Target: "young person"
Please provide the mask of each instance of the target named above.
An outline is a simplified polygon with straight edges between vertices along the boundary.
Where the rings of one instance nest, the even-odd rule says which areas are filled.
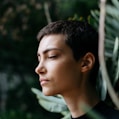
[[[39,80],[42,87],[42,92],[47,96],[51,96],[59,94],[61,94],[65,100],[66,103],[71,113],[71,118],[74,119],[89,119],[88,112],[90,112],[90,109],[87,113],[81,108],[81,104],[83,103],[91,107],[91,110],[94,110],[106,119],[119,119],[119,112],[109,107],[99,99],[99,98],[96,91],[96,83],[99,66],[98,55],[98,34],[88,23],[77,21],[58,21],[51,23],[46,26],[39,32],[37,37],[39,42],[39,45],[37,54],[39,63],[35,70],[36,72],[39,76]]]

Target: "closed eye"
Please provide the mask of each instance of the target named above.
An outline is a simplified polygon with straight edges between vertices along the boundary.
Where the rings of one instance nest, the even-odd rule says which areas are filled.
[[[47,58],[52,59],[59,57],[56,55],[52,55]]]

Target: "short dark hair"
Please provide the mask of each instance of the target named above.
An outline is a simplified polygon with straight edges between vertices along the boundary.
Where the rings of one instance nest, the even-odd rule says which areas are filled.
[[[98,72],[99,68],[98,51],[98,34],[97,32],[92,26],[85,22],[70,20],[66,20],[62,21],[63,20],[59,21],[53,22],[49,24],[39,31],[37,38],[39,42],[40,42],[42,38],[46,35],[57,34],[62,34],[66,36],[65,42],[71,49],[73,53],[74,57],[74,59],[78,61],[81,57],[82,57],[88,52],[94,53],[93,54],[95,58],[95,64],[90,75],[90,82],[95,85]]]

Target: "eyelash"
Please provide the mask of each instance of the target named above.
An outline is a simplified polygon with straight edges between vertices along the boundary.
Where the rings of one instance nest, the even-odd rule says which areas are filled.
[[[58,55],[52,55],[47,57],[49,59],[54,59],[58,57]],[[38,62],[40,62],[40,58],[38,58]]]
[[[50,56],[47,58],[52,59],[57,58],[57,55],[53,55],[51,56]]]

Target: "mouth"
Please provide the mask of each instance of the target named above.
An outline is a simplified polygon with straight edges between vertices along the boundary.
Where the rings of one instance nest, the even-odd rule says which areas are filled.
[[[40,82],[41,86],[46,85],[49,81],[50,80],[46,79],[40,78]]]

